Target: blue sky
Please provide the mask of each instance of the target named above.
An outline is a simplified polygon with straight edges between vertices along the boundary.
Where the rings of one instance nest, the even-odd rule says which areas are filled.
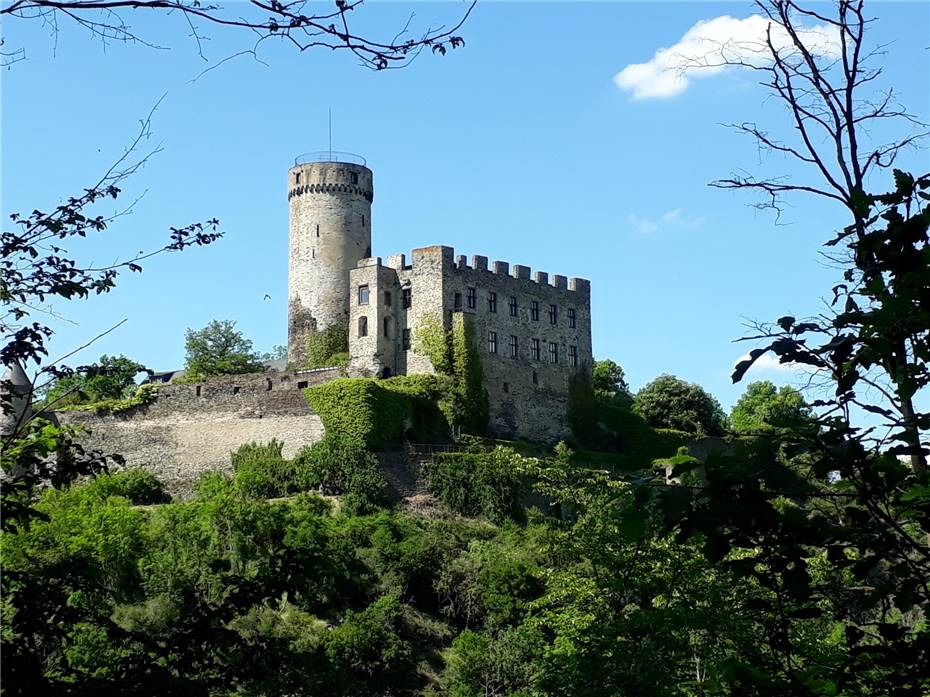
[[[659,48],[675,45],[698,21],[752,15],[750,3],[481,3],[461,32],[467,45],[443,58],[424,54],[405,70],[375,73],[358,66],[349,54],[295,51],[268,43],[260,52],[264,65],[244,55],[193,78],[249,44],[243,36],[213,30],[202,60],[182,18],[131,16],[136,30],[171,50],[102,44],[63,24],[56,43],[39,24],[8,21],[3,28],[7,46],[25,46],[28,58],[2,73],[2,212],[49,208],[93,181],[123,150],[157,101],[149,146],[162,148],[126,186],[125,199],[145,193],[131,214],[73,251],[100,263],[158,245],[170,227],[217,216],[227,236],[214,246],[149,261],[142,275],[124,276],[114,294],[55,307],[71,321],[58,323],[52,354],[64,353],[124,318],[130,321],[77,356],[88,363],[103,353],[124,353],[158,370],[182,365],[184,330],[217,319],[234,319],[260,350],[285,342],[287,267],[286,171],[298,153],[327,148],[327,111],[333,110],[333,148],[364,154],[374,172],[373,248],[381,256],[433,243],[592,281],[595,356],[619,361],[635,389],[665,371],[702,384],[729,408],[744,388],[729,384],[730,367],[746,347],[733,343],[746,319],[815,314],[838,274],[818,256],[820,242],[845,223],[842,211],[824,202],[794,198],[781,223],[751,208],[752,196],[709,188],[708,182],[738,169],[767,174],[797,174],[790,161],[766,156],[720,123],[754,121],[786,134],[787,120],[747,72],[731,71],[695,79],[676,93],[639,98],[613,80],[627,65],[648,63]],[[886,44],[885,77],[911,110],[928,121],[930,4],[885,2],[872,4],[872,41]],[[403,23],[412,9],[421,24],[453,20],[461,4],[378,3],[362,9],[365,24],[383,33]],[[749,376],[790,383],[792,373],[765,368]],[[927,150],[912,152],[900,164],[926,171]]]

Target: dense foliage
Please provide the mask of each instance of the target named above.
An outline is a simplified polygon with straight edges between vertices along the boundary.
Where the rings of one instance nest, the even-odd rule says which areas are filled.
[[[261,372],[263,368],[258,355],[253,350],[251,341],[235,328],[235,322],[230,320],[214,320],[200,330],[188,329],[185,336],[186,361],[185,366],[185,379],[192,380],[217,375]]]
[[[726,425],[726,416],[716,399],[697,384],[689,383],[674,376],[665,374],[653,380],[638,391],[633,399],[633,410],[650,425],[656,428],[665,428],[716,436],[723,435]]]
[[[58,378],[45,394],[44,401],[48,408],[57,409],[68,405],[92,403],[108,400],[120,400],[131,396],[136,387],[135,379],[140,372],[147,371],[144,366],[124,356],[112,356],[102,355],[99,361]]]
[[[348,330],[346,326],[334,324],[321,331],[309,333],[306,340],[306,364],[298,367],[311,369],[347,365],[349,361]]]
[[[781,428],[801,429],[806,428],[816,428],[816,420],[800,392],[789,386],[777,388],[770,381],[757,381],[747,385],[746,390],[734,406],[730,415],[730,428],[736,433],[752,433]]]

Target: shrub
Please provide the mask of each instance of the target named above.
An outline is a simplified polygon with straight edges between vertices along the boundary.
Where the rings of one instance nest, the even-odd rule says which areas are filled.
[[[492,452],[439,453],[427,464],[424,471],[430,491],[454,511],[469,516],[481,515],[496,523],[508,519],[521,520],[524,516],[521,504],[526,488],[520,466],[522,459],[513,449],[498,446]]]
[[[348,335],[348,328],[344,325],[334,324],[321,331],[310,333],[306,341],[307,355],[306,365],[301,367],[313,369],[347,364],[349,358]]]
[[[343,506],[346,511],[353,514],[365,513],[386,502],[387,486],[375,456],[358,443],[327,434],[324,439],[300,451],[294,460],[293,464],[302,489],[314,489],[328,495],[344,495]]]
[[[231,454],[235,488],[244,495],[256,498],[267,498],[284,496],[299,490],[300,486],[292,464],[284,459],[282,455],[283,444],[275,439],[266,444],[252,443],[244,444]]]
[[[164,491],[163,484],[151,473],[142,469],[130,469],[101,475],[88,484],[103,497],[122,496],[137,505],[145,505],[163,503],[170,501],[170,496]]]

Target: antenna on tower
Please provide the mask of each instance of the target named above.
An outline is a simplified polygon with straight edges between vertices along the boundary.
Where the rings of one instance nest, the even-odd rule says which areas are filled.
[[[328,111],[329,115],[329,147],[330,161],[332,161],[332,111],[330,106]]]

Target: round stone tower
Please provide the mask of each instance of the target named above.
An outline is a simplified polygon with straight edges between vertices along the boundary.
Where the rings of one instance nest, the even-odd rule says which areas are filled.
[[[373,198],[373,175],[363,158],[345,153],[325,152],[299,156],[288,174],[288,196],[290,205],[288,361],[298,366],[306,362],[308,336],[336,325],[348,330],[350,296],[349,273],[361,259],[371,256],[371,205]]]

